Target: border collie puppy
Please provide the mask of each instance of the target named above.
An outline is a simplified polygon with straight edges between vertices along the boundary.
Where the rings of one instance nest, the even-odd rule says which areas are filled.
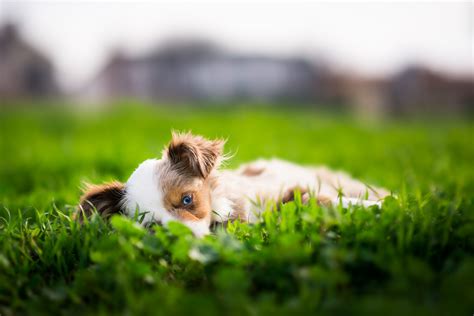
[[[293,200],[295,191],[300,191],[303,202],[307,202],[311,193],[320,204],[337,206],[340,202],[344,208],[353,203],[364,206],[381,205],[381,200],[389,194],[386,190],[369,186],[350,177],[346,173],[332,171],[324,167],[315,167],[301,166],[282,160],[259,160],[246,164],[235,170],[219,170],[219,166],[225,158],[223,154],[224,140],[210,140],[187,133],[183,134],[173,133],[171,141],[163,152],[161,159],[149,159],[140,164],[125,184],[116,181],[99,185],[89,185],[81,199],[79,209],[79,216],[89,216],[95,211],[107,218],[113,214],[121,213],[133,218],[137,211],[143,215],[142,225],[158,222],[165,224],[170,221],[180,221],[189,227],[197,237],[208,234],[211,223],[232,220],[255,222],[268,203],[283,203]]]

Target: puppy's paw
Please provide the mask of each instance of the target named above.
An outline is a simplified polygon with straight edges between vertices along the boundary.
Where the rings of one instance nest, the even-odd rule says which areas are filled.
[[[300,187],[295,187],[288,189],[282,196],[280,202],[283,204],[296,200],[295,199],[296,192],[299,192],[301,196],[301,200],[303,204],[308,204],[310,199],[310,196],[309,191]]]

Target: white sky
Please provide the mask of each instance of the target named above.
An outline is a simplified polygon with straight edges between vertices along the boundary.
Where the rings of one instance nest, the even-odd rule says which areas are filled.
[[[0,0],[0,23],[11,17],[18,21],[26,38],[52,58],[66,87],[72,88],[90,79],[102,66],[111,49],[119,47],[133,54],[145,53],[167,39],[177,36],[196,36],[209,39],[227,48],[243,52],[268,53],[274,55],[288,55],[321,56],[343,69],[348,69],[371,75],[390,73],[409,63],[418,62],[453,73],[473,74],[473,51],[474,47],[473,26],[473,2],[372,2],[319,2],[254,0],[248,1],[161,1],[44,1]]]

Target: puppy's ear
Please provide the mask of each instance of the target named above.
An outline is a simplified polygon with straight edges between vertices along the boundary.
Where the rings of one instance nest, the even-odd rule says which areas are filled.
[[[75,217],[81,220],[83,216],[90,217],[95,210],[99,214],[104,218],[108,218],[115,214],[122,213],[121,207],[123,198],[125,193],[124,184],[116,181],[111,182],[98,185],[87,185],[84,191],[84,193],[80,200],[80,204]]]
[[[172,139],[165,152],[172,164],[180,172],[199,177],[206,178],[213,169],[218,167],[222,159],[222,153],[225,142],[224,140],[208,140],[200,136],[195,136],[189,133],[182,134],[176,133],[172,133]]]

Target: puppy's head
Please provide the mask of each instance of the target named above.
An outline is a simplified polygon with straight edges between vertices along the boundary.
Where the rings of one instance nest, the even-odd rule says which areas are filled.
[[[125,185],[118,182],[114,182],[101,185],[88,186],[85,193],[81,199],[79,218],[83,215],[89,216],[95,210],[103,216],[108,217],[116,213],[124,213],[130,216],[134,216],[136,212],[144,214],[143,223],[160,222],[164,224],[172,220],[179,220],[189,227],[198,236],[202,236],[208,233],[211,219],[211,200],[210,193],[213,180],[213,171],[217,169],[222,159],[223,140],[209,140],[190,134],[179,134],[173,133],[171,141],[163,152],[161,159],[144,160],[132,174]]]
[[[179,220],[189,227],[197,236],[208,234],[211,217],[211,200],[210,193],[213,180],[213,171],[217,169],[222,159],[222,153],[224,141],[220,140],[209,140],[189,134],[179,134],[173,133],[171,141],[164,151],[161,159],[153,159],[144,161],[133,173],[125,185],[123,201],[123,211],[132,217],[135,212],[145,212],[144,222],[160,222],[165,224],[172,220]]]

